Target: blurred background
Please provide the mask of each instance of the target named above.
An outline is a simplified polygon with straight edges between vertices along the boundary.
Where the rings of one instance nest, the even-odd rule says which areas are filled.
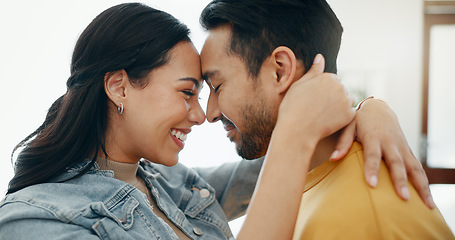
[[[451,71],[455,68],[455,1],[393,0],[328,0],[344,27],[344,33],[338,63],[339,74],[357,100],[373,95],[386,100],[396,113],[412,151],[424,165],[430,180],[432,193],[436,203],[453,231],[455,230],[455,156],[451,151],[455,146],[455,93],[455,78]],[[106,8],[125,1],[110,0],[80,1],[46,0],[39,1],[3,1],[0,16],[0,77],[2,90],[0,96],[1,121],[0,126],[0,196],[5,194],[8,182],[13,176],[10,154],[16,144],[39,126],[43,121],[47,110],[54,101],[66,92],[65,82],[68,77],[71,54],[78,36],[94,17]],[[179,160],[187,166],[211,166],[239,159],[232,145],[225,136],[225,132],[221,125],[206,123],[194,129]],[[189,26],[192,31],[191,37],[197,49],[201,49],[206,36],[198,22],[199,13],[210,0],[151,0],[144,3],[170,13]],[[206,86],[201,97],[201,105],[205,109],[208,93]],[[233,232],[237,232],[243,218],[231,222]]]

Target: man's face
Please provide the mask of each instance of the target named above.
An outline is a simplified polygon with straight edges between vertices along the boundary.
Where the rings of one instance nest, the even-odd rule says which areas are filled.
[[[230,27],[222,26],[210,31],[209,35],[201,52],[202,72],[210,88],[210,94],[207,106],[207,118],[209,122],[215,122],[221,120],[227,133],[227,137],[236,144],[237,151],[240,156],[247,159],[253,159],[265,155],[276,120],[277,114],[270,102],[267,92],[262,83],[264,77],[260,72],[257,79],[252,79],[249,75],[245,65],[241,58],[236,55],[229,54],[227,50],[230,42],[230,36],[231,32]]]

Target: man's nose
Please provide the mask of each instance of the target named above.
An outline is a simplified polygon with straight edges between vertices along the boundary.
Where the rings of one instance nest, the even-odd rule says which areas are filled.
[[[217,96],[211,92],[207,103],[207,109],[206,113],[207,115],[207,120],[211,123],[213,123],[221,119],[221,112],[218,105],[218,96]]]

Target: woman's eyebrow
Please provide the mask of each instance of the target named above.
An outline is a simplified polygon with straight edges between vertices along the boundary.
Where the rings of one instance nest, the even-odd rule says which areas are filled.
[[[183,81],[190,81],[194,83],[196,88],[199,89],[201,85],[201,82],[195,78],[189,77],[184,77],[186,78],[181,78],[178,80]]]

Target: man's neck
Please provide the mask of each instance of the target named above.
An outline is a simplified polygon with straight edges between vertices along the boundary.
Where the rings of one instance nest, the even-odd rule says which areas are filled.
[[[340,132],[337,132],[321,140],[316,147],[315,151],[313,155],[309,170],[311,170],[319,166],[325,162],[329,160],[332,154],[335,149],[336,144],[339,137]]]

